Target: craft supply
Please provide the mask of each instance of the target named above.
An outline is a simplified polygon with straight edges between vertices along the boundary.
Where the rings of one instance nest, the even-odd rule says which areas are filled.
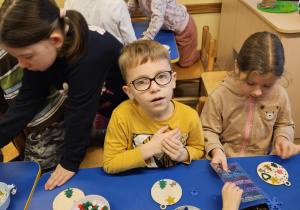
[[[202,210],[198,208],[193,206],[182,206],[175,209],[176,210]]]
[[[6,200],[9,194],[5,188],[0,188],[0,206],[2,206],[2,205]]]
[[[84,197],[84,193],[79,189],[75,188],[69,188],[59,193],[55,198],[53,202],[53,210],[59,210],[70,209],[76,201],[83,197]]]
[[[196,188],[193,188],[190,190],[190,194],[193,196],[197,196],[198,194],[198,190],[197,192]]]
[[[241,199],[241,203],[246,202],[248,202],[262,199],[267,197],[266,193],[265,193],[253,182],[249,176],[238,163],[229,163],[228,166],[228,171],[224,171],[222,168],[221,164],[217,164],[211,163],[211,165],[216,172],[223,181],[224,183],[229,182],[236,183],[234,184],[242,189],[243,189],[243,194]]]
[[[272,8],[276,7],[276,4],[277,0],[262,0],[261,6],[265,8]]]
[[[167,205],[172,205],[178,202],[180,199],[182,195],[182,189],[180,185],[176,182],[174,180],[168,179],[164,179],[157,181],[152,187],[151,191],[151,195],[154,201],[160,204],[160,208],[162,209],[166,209]]]
[[[16,188],[14,184],[8,185],[6,183],[2,182],[0,182],[0,210],[5,210],[9,207],[10,203],[10,194],[14,195],[16,192]]]
[[[257,168],[257,172],[260,178],[264,181],[270,184],[275,185],[280,185],[285,184],[286,186],[290,186],[291,184],[288,180],[289,175],[288,174],[286,170],[280,165],[276,163],[272,162],[264,162],[260,164],[259,164]]]
[[[262,6],[262,3],[260,3],[257,5],[257,9],[258,9],[265,12],[274,13],[286,13],[293,12],[298,10],[298,5],[294,3],[286,1],[277,1],[276,3],[276,7],[272,8],[264,8],[266,7]]]
[[[274,197],[270,199],[267,199],[267,203],[270,210],[280,210],[279,204],[280,205],[284,204],[282,202],[278,202],[276,198],[277,197]]]
[[[264,202],[264,203],[257,204],[253,206],[247,207],[239,210],[270,210],[267,204],[267,203]]]
[[[97,195],[88,195],[86,196],[81,198],[74,203],[70,209],[71,210],[110,210],[110,206],[108,202],[104,197]]]

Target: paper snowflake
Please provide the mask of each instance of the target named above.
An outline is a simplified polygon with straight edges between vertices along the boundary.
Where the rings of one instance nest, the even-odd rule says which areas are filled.
[[[276,197],[274,197],[270,199],[267,199],[267,204],[270,209],[271,210],[280,210],[279,204],[280,205],[284,204],[282,202],[278,202],[276,199]]]

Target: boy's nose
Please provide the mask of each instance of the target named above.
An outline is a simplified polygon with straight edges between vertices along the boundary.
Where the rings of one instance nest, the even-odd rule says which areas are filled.
[[[151,92],[155,92],[159,90],[160,88],[160,86],[153,80],[152,79],[150,86],[150,90]]]

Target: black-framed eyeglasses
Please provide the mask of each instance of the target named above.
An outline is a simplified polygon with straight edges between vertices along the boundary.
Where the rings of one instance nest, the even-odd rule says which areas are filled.
[[[150,88],[151,84],[152,81],[154,80],[158,85],[163,86],[167,85],[171,82],[172,78],[172,74],[173,72],[172,70],[170,71],[165,71],[158,73],[155,77],[151,78],[143,77],[144,78],[139,78],[128,83],[127,86],[131,84],[132,84],[137,91],[145,91]]]

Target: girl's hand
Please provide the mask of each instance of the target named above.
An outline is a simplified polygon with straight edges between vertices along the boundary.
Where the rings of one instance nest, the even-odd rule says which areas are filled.
[[[275,147],[277,155],[279,156],[283,159],[289,158],[294,155],[300,152],[300,146],[295,144],[292,142],[288,140],[284,137],[282,136],[278,136],[276,139],[275,143]]]
[[[52,190],[57,186],[61,186],[67,182],[71,177],[75,175],[75,172],[69,171],[65,169],[59,164],[58,164],[54,172],[53,172],[48,180],[45,185],[45,190]]]
[[[243,192],[243,190],[241,189],[233,183],[227,182],[226,182],[222,189],[223,208],[222,210],[238,210]]]
[[[217,148],[211,151],[212,158],[211,162],[214,163],[218,164],[221,163],[222,165],[222,167],[224,171],[228,171],[227,160],[227,159],[224,153],[221,149]]]
[[[147,40],[151,40],[149,39],[145,36],[143,37],[138,39],[138,41]]]
[[[168,138],[164,138],[161,145],[162,145],[162,151],[166,154],[173,160],[179,162],[184,162],[189,160],[189,155],[186,149],[183,145],[178,139],[174,138],[166,137]]]

